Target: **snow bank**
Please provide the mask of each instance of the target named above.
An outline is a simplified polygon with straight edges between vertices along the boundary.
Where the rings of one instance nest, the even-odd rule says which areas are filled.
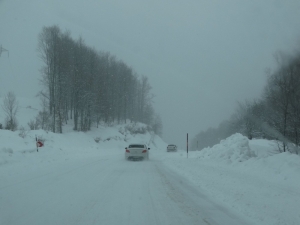
[[[166,155],[164,158],[164,164],[177,173],[185,177],[192,183],[211,198],[228,208],[230,208],[240,214],[241,216],[249,218],[254,224],[271,225],[296,225],[300,224],[299,204],[300,200],[300,156],[288,153],[278,153],[276,142],[264,140],[249,140],[240,134],[235,134],[211,148],[206,148],[201,151],[193,152],[189,152],[188,159],[183,151],[173,154]]]
[[[103,125],[98,128],[93,127],[91,131],[87,132],[73,132],[71,123],[64,127],[64,131],[68,131],[66,133],[60,134],[40,130],[26,131],[21,134],[21,131],[16,131],[0,130],[0,166],[8,163],[25,161],[24,158],[26,154],[37,152],[36,143],[36,137],[44,141],[44,147],[40,148],[39,153],[54,160],[60,160],[58,156],[63,155],[68,158],[75,158],[80,155],[105,153],[107,151],[117,151],[121,154],[130,143],[143,143],[148,145],[153,150],[158,150],[158,146],[164,145],[164,142],[156,135],[146,130],[146,125],[141,123],[128,123],[114,126],[105,126]],[[35,154],[31,155],[32,161],[35,156]],[[143,131],[143,134],[138,132]]]
[[[249,146],[249,139],[240,134],[235,134],[220,142],[221,143],[216,145],[211,148],[206,148],[201,151],[200,152],[198,157],[204,159],[211,159],[217,161],[223,161],[229,163],[237,163],[245,161],[251,158],[256,156],[255,152],[251,150]]]

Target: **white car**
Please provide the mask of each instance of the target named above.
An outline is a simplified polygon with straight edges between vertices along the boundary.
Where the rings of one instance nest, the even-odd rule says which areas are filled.
[[[146,148],[148,147],[144,144],[130,144],[129,146],[125,148],[125,159],[128,160],[135,160],[144,159],[148,160],[149,158],[149,152],[150,148]]]

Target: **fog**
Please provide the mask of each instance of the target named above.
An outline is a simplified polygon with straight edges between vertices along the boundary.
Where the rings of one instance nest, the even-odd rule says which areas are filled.
[[[156,112],[161,116],[163,124],[163,140],[184,147],[186,132],[192,137],[202,130],[216,126],[235,112],[236,102],[260,97],[267,78],[265,72],[266,68],[275,69],[276,65],[272,55],[279,50],[290,52],[294,51],[299,43],[300,31],[300,2],[296,0],[255,0],[251,1],[245,0],[196,0],[177,1],[171,0],[160,1],[130,0],[126,1],[116,0],[112,1],[46,0],[1,0],[0,5],[0,45],[9,51],[9,58],[7,52],[2,52],[0,59],[0,96],[12,90],[18,96],[34,97],[43,87],[39,83],[41,62],[37,52],[37,40],[43,26],[58,25],[63,31],[68,29],[76,40],[81,35],[87,45],[101,51],[108,51],[134,69],[137,73],[148,77],[154,94],[153,104]]]

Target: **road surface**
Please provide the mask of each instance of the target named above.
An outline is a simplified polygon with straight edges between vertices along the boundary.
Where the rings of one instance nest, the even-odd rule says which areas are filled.
[[[194,224],[201,225],[241,225],[246,223],[226,209],[214,203],[200,192],[202,191],[195,188],[182,177],[166,168],[161,158],[152,156],[149,161],[125,161],[123,154],[110,154],[103,156],[97,155],[58,162],[40,164],[24,166],[18,170],[13,170],[1,175],[0,192],[0,225],[88,225],[92,224],[117,225],[181,225],[185,224],[190,225]],[[14,165],[10,165],[12,169]]]

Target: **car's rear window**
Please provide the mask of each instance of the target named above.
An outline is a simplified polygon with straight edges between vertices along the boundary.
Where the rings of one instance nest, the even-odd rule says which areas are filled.
[[[143,145],[129,145],[129,148],[145,148],[145,146]]]

